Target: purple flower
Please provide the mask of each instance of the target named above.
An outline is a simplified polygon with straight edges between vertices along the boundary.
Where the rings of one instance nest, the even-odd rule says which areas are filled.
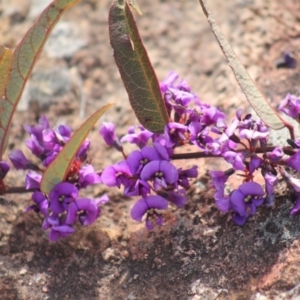
[[[153,228],[153,222],[152,222],[155,217],[156,222],[157,226],[162,224],[162,219],[161,215],[156,212],[155,209],[163,210],[167,209],[168,205],[168,201],[164,198],[160,196],[156,195],[151,195],[149,196],[141,199],[137,201],[134,205],[131,210],[131,217],[135,220],[141,222],[144,215],[147,213],[146,224],[146,228],[149,230]]]
[[[299,149],[296,153],[287,159],[286,158],[285,163],[288,167],[289,166],[299,172],[300,172],[300,151]]]
[[[90,145],[90,141],[86,139],[81,146],[78,151],[76,155],[76,157],[82,161],[85,161],[87,157],[87,152],[89,149]]]
[[[115,127],[113,123],[109,122],[104,122],[100,128],[100,133],[102,136],[105,142],[108,146],[115,147],[118,151],[122,152],[123,150],[123,149],[119,141],[115,132]]]
[[[27,170],[31,164],[31,163],[25,156],[21,150],[13,150],[9,155],[9,159],[10,159],[14,167],[18,170],[22,169],[23,170]]]
[[[245,166],[244,161],[244,157],[242,153],[238,153],[233,151],[228,151],[222,154],[222,155],[227,162],[231,163],[234,169],[237,170],[244,171],[246,167]]]
[[[42,134],[43,130],[51,128],[48,120],[46,116],[41,116],[37,125],[26,125],[26,123],[23,127],[28,134],[35,136],[36,139],[41,145],[42,141]]]
[[[130,183],[130,179],[131,175],[129,167],[126,161],[124,160],[120,162],[111,166],[105,168],[102,173],[101,178],[102,182],[108,186],[108,187],[112,187],[117,186],[119,189],[122,183],[126,188]]]
[[[167,188],[168,184],[169,185],[175,184],[178,180],[179,176],[177,171],[174,165],[173,165],[167,161],[152,161],[147,164],[143,169],[140,175],[141,179],[145,181],[147,181],[151,179],[154,181],[154,190],[158,190],[162,188]]]
[[[124,195],[127,196],[141,196],[144,198],[146,198],[147,194],[149,194],[151,190],[150,185],[145,181],[139,179],[137,180],[132,180],[131,184],[125,187],[124,191]]]
[[[162,93],[164,93],[169,89],[167,88],[172,87],[175,82],[179,77],[179,75],[175,72],[173,71],[172,70],[162,82],[160,82],[160,88]]]
[[[271,162],[275,163],[279,162],[282,158],[284,154],[284,153],[281,147],[276,147],[272,152],[268,152],[267,151],[266,156]]]
[[[66,237],[75,232],[75,229],[68,225],[55,225],[57,226],[52,226],[49,235],[49,240],[52,242],[54,242],[62,238]]]
[[[282,58],[278,59],[276,63],[276,67],[279,68],[288,68],[292,69],[296,67],[297,63],[297,62],[293,56],[292,56],[290,52],[284,52]]]
[[[10,167],[7,162],[3,161],[0,161],[0,179],[4,179],[8,172],[9,172],[10,168]]]
[[[219,128],[220,127],[224,127],[226,117],[224,113],[220,111],[215,107],[209,107],[207,108],[202,108],[202,113],[203,115],[201,119],[201,123],[206,125],[207,126],[213,125],[218,123]]]
[[[249,173],[252,174],[260,167],[263,162],[263,159],[255,155],[254,155],[252,156],[251,156],[249,164]]]
[[[52,227],[52,226],[56,226],[60,225],[60,220],[58,215],[53,213],[49,214],[51,215],[46,216],[44,220],[42,225],[42,229],[45,230]]]
[[[40,158],[44,151],[44,149],[40,142],[38,140],[36,136],[32,134],[31,135],[31,139],[26,140],[25,142],[27,147],[31,150],[32,154]]]
[[[189,178],[197,178],[198,174],[198,167],[196,166],[194,166],[190,168],[185,170],[182,170],[182,168],[179,168],[178,171],[179,178],[178,180],[178,184],[185,188],[187,188],[190,186],[189,182]]]
[[[126,141],[130,143],[135,144],[140,148],[144,147],[152,136],[154,135],[153,133],[145,129],[143,126],[139,125],[137,128],[139,129],[139,133],[135,133],[135,127],[130,127],[128,131],[128,134],[122,137],[120,141],[122,142],[120,143],[126,142]]]
[[[51,129],[46,129],[42,131],[43,140],[43,144],[44,152],[47,151],[52,151],[57,144],[59,147],[58,151],[59,149],[60,151],[61,145],[58,145],[58,140],[57,140],[55,132]]]
[[[181,190],[183,189],[176,191],[171,191],[167,192],[167,199],[175,205],[180,208],[183,208],[187,200],[185,192],[185,190]]]
[[[261,140],[259,139],[264,139],[268,138],[269,134],[269,132],[260,132],[256,130],[246,129],[241,129],[240,132],[240,136],[241,138],[250,139],[248,140],[256,139]]]
[[[258,183],[254,182],[247,182],[243,184],[238,188],[231,193],[230,197],[231,209],[239,215],[234,218],[234,220],[239,217],[247,217],[251,214],[253,215],[256,211],[256,207],[260,206],[264,200],[263,196],[264,192],[262,188]]]
[[[207,149],[207,144],[211,144],[213,142],[213,138],[209,136],[208,137],[209,131],[209,127],[206,126],[199,122],[191,122],[189,126],[190,136],[190,141],[201,149],[202,149],[206,152],[210,152]]]
[[[300,109],[300,98],[298,98],[295,96],[290,94],[289,93],[281,103],[278,109],[278,110],[283,112],[289,116],[295,119],[299,119]]]
[[[69,204],[75,201],[78,196],[78,190],[76,186],[70,183],[66,182],[61,182],[57,184],[49,194],[50,206],[51,210],[56,214],[59,214],[67,210]]]
[[[100,183],[101,183],[101,177],[96,172],[95,174],[94,168],[91,164],[84,166],[79,170],[79,177],[78,181],[80,186],[80,188],[85,188],[89,185]]]
[[[100,213],[100,209],[97,205],[97,204],[94,200],[87,198],[79,198],[81,199],[77,199],[69,205],[68,210],[66,221],[66,224],[73,224],[77,221],[77,216],[79,220],[82,225],[90,225],[96,220]]]
[[[179,123],[172,122],[170,123],[169,123],[165,126],[164,133],[166,141],[166,147],[172,147],[175,145],[181,145],[187,143],[187,139],[186,135],[188,131],[188,127]]]
[[[39,192],[40,191],[35,191],[32,195],[32,200],[36,203],[33,205],[29,206],[26,210],[26,212],[33,210],[37,213],[41,212],[46,218],[48,215],[48,211],[49,205],[48,200],[43,193]]]
[[[224,189],[218,189],[214,195],[214,199],[215,197],[216,204],[218,208],[221,212],[228,212],[231,208],[230,197],[224,193]]]
[[[38,189],[40,188],[40,184],[42,177],[41,175],[31,170],[29,170],[26,175],[25,180],[25,185],[26,189]]]
[[[225,184],[228,179],[228,177],[234,173],[234,171],[233,169],[229,169],[229,170],[225,172],[223,171],[211,171],[209,172],[212,179],[212,182],[214,187],[217,191],[221,190],[223,191],[225,187]]]
[[[72,131],[70,127],[65,125],[59,125],[58,130],[54,129],[55,132],[58,139],[64,142],[67,142],[70,138],[72,134]]]
[[[266,185],[266,206],[272,206],[274,202],[275,196],[274,190],[274,186],[278,183],[278,177],[270,173],[266,173],[264,176],[265,181]]]
[[[132,174],[139,174],[145,165],[151,161],[160,159],[160,155],[159,154],[155,148],[148,146],[146,146],[141,149],[141,151],[137,150],[133,151],[127,158],[127,163]]]
[[[293,177],[282,168],[279,168],[280,173],[282,176],[284,178],[291,188],[293,188],[295,192],[299,193],[300,191],[300,180],[296,178]]]

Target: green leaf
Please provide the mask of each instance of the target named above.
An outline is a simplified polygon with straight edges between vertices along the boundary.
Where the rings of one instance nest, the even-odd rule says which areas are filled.
[[[259,91],[253,82],[246,70],[237,57],[230,45],[227,41],[218,25],[216,23],[208,7],[206,0],[199,0],[205,15],[206,15],[207,19],[211,26],[213,32],[222,50],[228,61],[229,65],[233,71],[237,81],[250,104],[256,112],[261,119],[270,127],[276,130],[282,129],[284,127],[288,127],[292,136],[292,126],[282,119],[280,116],[271,106]]]
[[[5,92],[5,88],[8,80],[13,59],[13,51],[10,49],[0,46],[0,96],[3,96]]]
[[[140,37],[132,14],[130,8],[131,4],[135,9],[139,10],[135,1],[130,1],[130,6],[125,0],[118,0],[113,2],[109,12],[109,26],[110,42],[114,51],[114,57],[129,97],[131,105],[140,123],[147,129],[153,132],[162,133],[164,130],[164,126],[168,123],[169,117],[160,90],[157,78]]]
[[[13,58],[12,63],[9,68],[9,73],[7,68],[8,64],[7,62],[0,65],[0,146],[0,160],[4,152],[11,120],[27,80],[31,72],[35,62],[45,43],[54,26],[64,11],[79,1],[80,0],[56,0],[51,3],[42,13],[41,15],[35,23],[29,30],[18,45],[13,54]],[[0,48],[0,57],[3,53],[9,56],[10,54],[6,51],[3,52],[3,48]],[[3,90],[3,82],[7,86]]]
[[[56,157],[47,168],[44,173],[42,179],[40,187],[41,191],[46,194],[50,194],[49,193],[57,183],[64,181],[73,162],[76,154],[78,151],[81,145],[85,140],[88,134],[98,120],[110,107],[115,104],[111,103],[104,106],[98,110],[86,120],[76,132],[75,132]]]

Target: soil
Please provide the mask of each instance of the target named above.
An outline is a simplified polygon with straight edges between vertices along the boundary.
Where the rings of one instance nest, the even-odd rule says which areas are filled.
[[[4,195],[0,200],[0,299],[19,299],[121,300],[180,299],[196,300],[201,299],[300,299],[300,216],[291,217],[289,213],[292,203],[287,190],[281,190],[272,209],[264,207],[241,228],[233,224],[228,215],[220,214],[215,205],[206,170],[218,169],[224,166],[217,160],[181,160],[176,165],[187,167],[197,164],[200,171],[199,178],[193,182],[186,207],[181,210],[170,210],[165,214],[165,225],[148,232],[144,226],[131,220],[129,214],[132,205],[136,199],[123,198],[122,191],[99,186],[89,189],[85,195],[95,197],[107,192],[111,200],[103,208],[101,217],[93,226],[78,229],[74,235],[55,243],[49,242],[47,235],[41,228],[42,219],[34,213],[23,213],[31,201],[29,194]],[[24,123],[33,125],[41,115],[46,114],[52,125],[67,124],[74,130],[96,109],[109,102],[117,103],[101,120],[114,122],[120,136],[125,134],[129,126],[138,124],[130,105],[112,55],[112,50],[109,43],[107,18],[110,0],[83,0],[64,14],[54,30],[38,60],[13,120],[8,150],[21,149],[29,155],[24,143],[27,137],[22,127]],[[230,121],[238,107],[251,111],[205,19],[198,1],[138,0],[143,15],[136,18],[141,35],[159,80],[163,80],[170,70],[174,70],[189,83],[192,89],[203,100],[224,110]],[[275,107],[287,93],[299,94],[300,66],[293,69],[278,68],[278,61],[287,50],[298,60],[300,45],[300,5],[297,1],[247,0],[222,1],[214,0],[209,3],[222,30],[261,91]],[[50,0],[1,0],[0,5],[0,44],[14,48]],[[96,127],[89,136],[93,146],[89,154],[98,169],[120,160],[120,154],[104,145]],[[12,171],[6,179],[9,186],[24,185],[24,172]],[[133,148],[126,145],[125,152]]]

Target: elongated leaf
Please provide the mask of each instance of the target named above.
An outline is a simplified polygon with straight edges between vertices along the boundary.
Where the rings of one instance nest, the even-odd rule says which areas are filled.
[[[9,49],[2,46],[0,48],[0,129],[1,127],[2,121],[1,114],[6,112],[5,111],[5,106],[3,105],[5,90],[9,77],[11,68],[13,61],[13,50]],[[7,146],[8,142],[8,133],[3,139],[3,149],[2,153],[4,152]],[[0,151],[0,160],[2,156]]]
[[[159,84],[146,51],[143,45],[136,26],[130,7],[125,0],[118,0],[113,2],[109,12],[109,26],[110,42],[114,51],[114,56],[124,84],[128,94],[131,105],[140,123],[150,131],[159,133],[163,132],[165,124],[168,122],[169,117],[159,88]],[[135,9],[139,9],[134,0],[131,3]]]
[[[56,184],[63,181],[67,175],[69,169],[74,160],[74,158],[79,149],[81,145],[85,140],[88,134],[98,120],[110,107],[114,105],[113,103],[104,106],[89,117],[73,135],[56,157],[51,163],[45,171],[43,175],[40,187],[41,191],[47,194],[51,191]]]
[[[10,71],[13,59],[13,51],[10,49],[9,49],[2,46],[0,48],[0,95],[1,97],[4,95],[7,82],[9,78]]]
[[[51,3],[42,13],[40,17],[30,29],[18,45],[13,54],[13,59],[8,78],[2,79],[3,74],[2,70],[3,66],[1,66],[0,73],[0,81],[6,82],[6,87],[4,91],[0,85],[0,108],[0,160],[5,149],[5,144],[7,140],[8,132],[13,115],[27,80],[30,74],[36,60],[46,40],[54,26],[64,11],[79,1],[80,0],[56,0]]]
[[[276,130],[278,130],[284,127],[288,127],[291,133],[291,125],[282,119],[270,105],[257,88],[242,64],[241,64],[233,50],[227,41],[219,27],[216,23],[208,7],[206,0],[199,0],[203,10],[205,14],[215,36],[222,50],[228,61],[241,88],[247,99],[260,118],[270,127]]]

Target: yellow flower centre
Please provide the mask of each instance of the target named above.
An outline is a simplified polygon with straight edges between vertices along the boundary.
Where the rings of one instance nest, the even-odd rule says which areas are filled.
[[[252,196],[251,195],[247,195],[244,199],[244,200],[247,204],[252,198]]]
[[[156,172],[155,175],[155,177],[163,177],[163,173],[161,172]]]

